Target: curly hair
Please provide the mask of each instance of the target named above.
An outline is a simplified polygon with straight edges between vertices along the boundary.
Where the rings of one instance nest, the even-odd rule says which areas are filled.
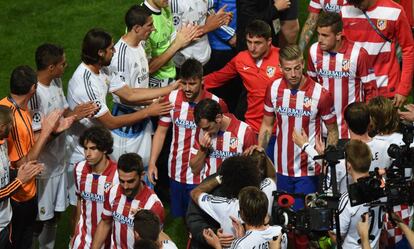
[[[259,171],[254,160],[247,156],[234,156],[224,160],[218,173],[222,176],[222,181],[221,188],[222,186],[223,195],[228,198],[237,198],[238,195],[241,189],[247,186],[251,186],[260,187],[260,180]]]
[[[85,142],[89,141],[95,144],[98,150],[103,152],[104,150],[108,156],[110,154],[113,152],[113,138],[110,131],[107,129],[101,126],[93,126],[95,127],[88,128],[82,135],[79,139],[79,143],[83,146],[85,145]]]

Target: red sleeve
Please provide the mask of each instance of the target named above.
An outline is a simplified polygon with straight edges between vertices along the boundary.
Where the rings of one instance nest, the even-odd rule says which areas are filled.
[[[166,127],[169,127],[171,123],[171,118],[170,113],[163,115],[159,117],[158,124],[159,125]],[[169,101],[169,95],[166,96],[165,95],[162,101],[164,102]]]
[[[330,124],[335,123],[337,119],[335,113],[334,108],[334,104],[333,99],[331,95],[326,89],[322,88],[321,99],[319,100],[318,107],[318,113],[321,118],[324,122],[326,124]]]
[[[236,60],[238,59],[239,55],[237,55],[221,69],[215,72],[211,73],[204,77],[204,89],[209,90],[207,89],[215,88],[219,87],[223,85],[228,81],[233,78],[237,76],[238,73],[236,67]]]
[[[156,201],[158,202],[155,202],[153,206],[152,206],[150,210],[159,217],[160,220],[162,224],[164,224],[165,218],[164,208],[161,202],[160,201]]]
[[[251,127],[247,127],[244,137],[243,151],[252,146],[253,145],[257,145],[258,143],[257,139],[257,135],[253,130]]]
[[[309,3],[308,7],[308,11],[314,13],[319,14],[321,12],[322,8],[322,7],[319,0],[311,0]]]
[[[411,30],[405,11],[401,8],[401,12],[397,21],[395,31],[396,29],[398,39],[398,43],[402,50],[402,63],[401,78],[399,84],[398,84],[396,93],[406,96],[410,94],[412,84],[414,65],[414,45],[413,36]]]
[[[111,207],[109,199],[110,195],[109,196],[110,191],[109,191],[105,191],[104,196],[104,201],[103,210],[101,214],[101,218],[104,219],[109,220],[107,219],[112,219],[112,214]],[[110,190],[112,188],[108,189]]]
[[[228,107],[226,103],[221,99],[219,99],[219,103],[222,111],[222,113],[229,113]]]
[[[77,179],[77,172],[76,174],[77,170],[78,164],[77,162],[74,167],[73,175],[74,177],[75,190],[75,194],[78,196],[80,194],[79,191],[79,187]]]
[[[357,68],[356,76],[360,78],[362,84],[364,96],[364,101],[367,102],[378,95],[377,87],[376,83],[376,79],[372,63],[370,59],[369,58],[367,51],[363,48],[361,46],[360,50],[357,63]]]
[[[307,61],[307,73],[309,77],[313,80],[318,83],[318,80],[316,70],[314,64],[312,60],[311,52],[312,45],[309,49]]]
[[[269,84],[269,86],[267,88],[265,97],[264,102],[264,115],[268,116],[272,116],[273,118],[274,114],[275,116],[274,109],[271,99],[271,89],[273,84]]]

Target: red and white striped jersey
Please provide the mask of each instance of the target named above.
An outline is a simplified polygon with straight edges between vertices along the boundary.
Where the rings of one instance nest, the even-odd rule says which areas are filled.
[[[290,89],[284,79],[278,79],[268,88],[265,100],[264,111],[265,115],[270,116],[275,116],[277,125],[275,146],[274,151],[274,160],[277,173],[288,176],[297,177],[319,175],[321,166],[317,164],[292,141],[292,134],[294,129],[300,132],[302,127],[309,137],[309,142],[311,147],[315,147],[315,136],[320,133],[322,121],[326,124],[331,124],[336,122],[336,118],[333,106],[333,101],[331,96],[328,91],[308,77],[302,76],[306,78],[305,83],[296,93]]]
[[[341,10],[344,32],[348,39],[360,45],[366,49],[374,66],[376,76],[379,96],[393,97],[397,93],[408,97],[411,89],[414,66],[414,44],[411,29],[404,11],[400,5],[391,0],[377,0],[373,6],[369,8],[366,12],[373,24],[383,35],[392,41],[391,43],[386,41],[375,31],[362,11],[354,6],[347,5],[343,6]],[[402,71],[396,56],[396,44],[398,43],[402,50]]]
[[[193,114],[196,103],[186,101],[185,93],[181,90],[174,90],[165,98],[175,106],[170,112],[169,115],[161,116],[159,121],[159,125],[168,127],[172,122],[173,128],[172,141],[171,143],[168,163],[169,167],[168,169],[169,177],[180,183],[193,184],[199,184],[201,180],[199,175],[194,176],[189,166],[190,152],[194,143],[194,139],[199,129],[195,123]],[[227,113],[228,111],[227,105],[218,97],[204,90],[200,99],[212,99],[216,101],[220,104],[223,113]]]
[[[143,183],[140,184],[142,188],[133,199],[130,198],[123,194],[122,186],[118,184],[113,186],[106,194],[104,209],[102,213],[102,219],[109,219],[113,220],[112,224],[111,247],[113,249],[117,248],[121,249],[133,249],[135,241],[134,234],[134,216],[139,209],[145,209],[150,210],[158,216],[163,223],[164,219],[164,208],[156,193]]]
[[[202,180],[212,174],[216,173],[222,163],[226,158],[242,154],[244,150],[245,150],[251,146],[257,144],[257,135],[249,125],[239,120],[232,114],[229,113],[224,115],[230,118],[230,123],[225,132],[219,131],[215,137],[211,137],[211,151],[205,159],[205,164],[200,173],[200,176]],[[195,156],[200,148],[200,140],[204,137],[205,131],[199,130],[197,137],[191,152],[192,156]]]
[[[319,14],[322,9],[325,12],[334,12],[339,13],[341,9],[341,7],[345,5],[346,4],[346,0],[311,0],[308,7],[308,11],[310,12]]]
[[[374,71],[366,50],[352,42],[350,42],[345,38],[342,39],[343,45],[337,52],[330,52],[322,51],[318,43],[315,43],[310,47],[307,66],[308,66],[308,75],[314,80],[320,83],[324,88],[328,90],[334,100],[334,107],[337,119],[339,134],[339,139],[350,139],[348,128],[345,122],[343,114],[346,107],[349,103],[364,101],[366,102],[377,95],[377,90]]]
[[[95,174],[92,172],[92,168],[86,161],[82,161],[77,164],[74,171],[76,193],[79,197],[81,202],[81,210],[80,217],[75,229],[74,240],[72,248],[75,249],[86,249],[91,247],[92,243],[92,239],[98,224],[100,222],[104,204],[105,194],[113,184],[117,184],[119,180],[117,170],[117,164],[111,160],[109,160],[109,164],[102,174]],[[109,248],[110,242],[109,235],[103,248]]]

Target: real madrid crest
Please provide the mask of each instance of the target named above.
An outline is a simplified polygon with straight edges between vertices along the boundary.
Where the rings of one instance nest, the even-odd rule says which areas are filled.
[[[350,67],[350,61],[348,60],[343,60],[342,63],[342,70],[344,71],[348,71]]]
[[[238,145],[238,138],[236,137],[231,137],[230,140],[230,146],[232,149],[236,149]]]
[[[387,26],[387,20],[382,19],[378,19],[377,22],[377,28],[382,31],[383,30],[385,30]]]
[[[270,78],[274,76],[275,72],[276,68],[275,70],[275,67],[269,66],[267,66],[266,72],[268,77]]]

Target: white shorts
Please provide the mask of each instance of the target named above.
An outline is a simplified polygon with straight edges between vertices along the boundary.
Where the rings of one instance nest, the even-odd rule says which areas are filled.
[[[74,171],[75,165],[74,163],[70,163],[67,169],[67,183],[68,181],[67,188],[69,200],[69,204],[73,206],[77,206],[77,196],[75,192],[75,186]]]
[[[144,129],[138,136],[130,137],[121,136],[116,133],[112,130],[112,135],[114,140],[113,151],[111,157],[114,161],[118,161],[119,158],[122,154],[134,152],[138,154],[142,157],[143,163],[144,166],[148,166],[150,156],[152,140],[152,133],[153,131],[151,122],[148,122]]]
[[[61,175],[48,178],[41,179],[37,179],[38,210],[38,220],[43,221],[49,220],[53,218],[55,212],[64,212],[68,206],[67,177],[66,173]]]

